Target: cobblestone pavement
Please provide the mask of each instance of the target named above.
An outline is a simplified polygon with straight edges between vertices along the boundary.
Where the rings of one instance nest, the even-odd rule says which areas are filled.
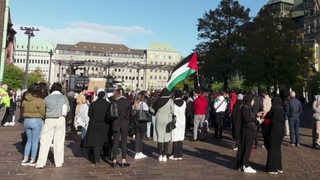
[[[66,135],[65,150],[65,162],[63,167],[57,168],[53,165],[52,155],[49,155],[49,159],[44,169],[36,169],[33,167],[25,167],[20,165],[22,158],[23,149],[21,145],[21,134],[23,131],[23,123],[18,123],[12,127],[0,127],[0,133],[1,137],[0,142],[0,179],[8,180],[11,179],[37,179],[41,180],[46,179],[185,179],[217,179],[221,180],[226,179],[291,179],[320,179],[320,163],[319,159],[320,151],[311,147],[311,112],[310,107],[306,107],[301,122],[300,134],[301,138],[301,146],[292,148],[288,146],[288,139],[284,139],[282,147],[284,173],[277,175],[269,175],[264,171],[266,159],[266,150],[261,148],[254,150],[250,160],[253,168],[257,169],[257,174],[245,174],[234,169],[236,151],[232,151],[233,141],[227,130],[221,140],[213,140],[211,130],[204,141],[191,142],[187,138],[184,142],[184,156],[182,161],[177,161],[157,162],[157,154],[156,143],[152,141],[145,141],[144,152],[148,157],[146,159],[138,160],[133,159],[134,140],[128,139],[129,151],[128,162],[132,165],[127,168],[113,168],[104,160],[99,165],[94,165],[86,159],[87,151],[79,147],[79,135],[73,134]]]

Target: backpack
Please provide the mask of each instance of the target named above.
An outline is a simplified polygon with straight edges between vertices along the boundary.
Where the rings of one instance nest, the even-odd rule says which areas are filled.
[[[111,100],[110,110],[110,114],[111,118],[118,118],[118,109],[117,104],[115,100],[113,100],[112,102]]]

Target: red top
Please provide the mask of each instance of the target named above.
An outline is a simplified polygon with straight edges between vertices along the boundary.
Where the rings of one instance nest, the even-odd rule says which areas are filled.
[[[204,115],[206,114],[206,110],[208,105],[208,103],[205,97],[203,96],[205,95],[199,95],[198,98],[195,99],[194,104],[194,114],[197,115]]]

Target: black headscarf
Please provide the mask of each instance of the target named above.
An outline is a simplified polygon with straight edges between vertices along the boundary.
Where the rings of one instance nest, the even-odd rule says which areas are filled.
[[[98,93],[98,99],[103,99],[105,97],[105,93],[106,92],[102,91]]]
[[[183,102],[182,96],[183,94],[181,90],[176,90],[174,93],[174,103],[179,107],[181,107],[182,106],[184,101]]]
[[[251,106],[251,103],[255,96],[251,94],[246,94],[243,99],[243,102],[248,105]]]
[[[171,98],[170,96],[170,92],[167,88],[163,88],[159,95],[159,96],[155,102],[152,106],[155,111],[157,112],[157,110],[164,106],[169,100]]]
[[[275,96],[272,100],[272,108],[279,107],[283,108],[282,107],[282,101],[280,97],[279,96]]]

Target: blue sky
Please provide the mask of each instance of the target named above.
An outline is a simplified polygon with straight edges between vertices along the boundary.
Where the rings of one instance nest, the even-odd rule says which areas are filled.
[[[216,9],[220,3],[220,0],[10,0],[10,11],[14,28],[17,32],[17,39],[27,38],[20,29],[20,26],[30,26],[37,27],[41,30],[35,33],[34,39],[51,41],[55,44],[74,44],[81,41],[123,44],[132,49],[146,49],[150,43],[155,42],[165,43],[170,45],[180,52],[182,56],[188,56],[199,42],[197,28],[198,18],[202,18],[205,12]],[[239,0],[239,3],[245,7],[251,9],[250,16],[254,17],[262,6],[268,2],[268,0]]]

